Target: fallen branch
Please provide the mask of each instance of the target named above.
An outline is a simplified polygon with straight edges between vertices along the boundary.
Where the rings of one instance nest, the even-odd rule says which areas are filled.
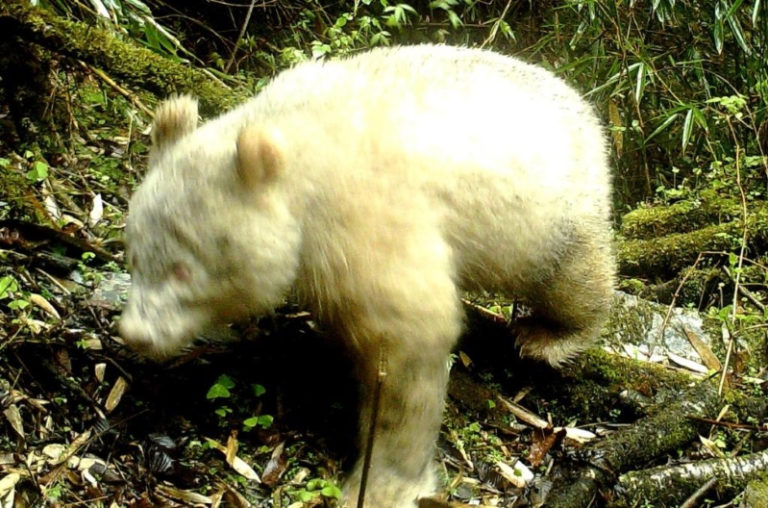
[[[730,490],[739,491],[746,487],[748,482],[764,475],[768,472],[768,449],[764,451],[744,456],[721,459],[714,459],[669,467],[664,466],[627,473],[619,477],[619,485],[625,492],[630,505],[640,505],[645,501],[651,500],[655,503],[675,504],[696,490],[711,478],[717,479],[719,485],[728,485]]]
[[[686,499],[684,503],[679,508],[696,508],[711,489],[717,485],[717,478],[711,478],[706,482],[690,496]]]
[[[560,507],[588,506],[599,490],[611,486],[620,472],[624,471],[637,464],[645,463],[686,445],[698,435],[697,422],[688,417],[695,415],[708,415],[716,412],[719,402],[716,386],[710,381],[705,381],[682,393],[680,397],[660,407],[650,415],[639,420],[629,427],[624,428],[600,441],[587,445],[579,455],[585,464],[574,469],[572,465],[561,466],[554,476],[563,478],[556,482],[557,487],[552,490],[546,502],[547,506]]]

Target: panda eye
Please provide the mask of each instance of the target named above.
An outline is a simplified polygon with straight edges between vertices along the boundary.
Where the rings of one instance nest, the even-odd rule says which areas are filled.
[[[180,282],[188,282],[191,278],[191,271],[188,265],[184,263],[180,262],[172,263],[171,270],[172,277],[176,280]]]

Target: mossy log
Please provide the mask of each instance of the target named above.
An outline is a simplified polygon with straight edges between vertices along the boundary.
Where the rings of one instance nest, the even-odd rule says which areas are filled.
[[[556,482],[557,488],[552,491],[547,499],[547,506],[560,507],[588,506],[601,488],[611,484],[618,474],[638,464],[642,464],[684,446],[698,435],[699,423],[689,417],[693,415],[715,415],[720,403],[716,383],[705,381],[682,393],[679,398],[658,408],[652,414],[613,434],[586,447],[579,455],[583,465],[574,468],[570,465],[560,467],[556,474],[565,480]]]
[[[732,492],[744,489],[750,480],[758,480],[765,475],[768,468],[768,450],[744,456],[709,460],[672,466],[662,466],[645,470],[630,472],[619,477],[619,485],[624,491],[631,506],[640,506],[648,502],[674,505],[712,478],[717,479],[718,484],[725,486]],[[768,498],[763,501],[768,504]]]
[[[765,400],[748,398],[736,390],[726,390],[722,397],[718,393],[717,382],[712,379],[695,381],[683,372],[651,363],[635,361],[596,348],[586,352],[576,361],[557,373],[543,373],[544,381],[538,382],[535,374],[529,381],[552,402],[569,409],[570,413],[588,419],[594,416],[596,407],[614,407],[623,399],[621,392],[634,392],[644,396],[643,405],[633,408],[642,416],[631,425],[590,444],[575,454],[575,459],[560,463],[553,471],[551,479],[555,487],[548,496],[544,505],[556,507],[588,506],[593,498],[601,492],[609,493],[622,473],[642,467],[687,446],[703,429],[700,417],[713,419],[723,404],[731,404],[741,412],[760,419],[765,412]],[[607,342],[614,336],[630,343],[646,341],[651,329],[653,305],[635,301],[627,297],[618,299],[603,338]],[[503,421],[503,404],[487,409],[486,401],[496,399],[497,395],[489,387],[477,384],[459,369],[453,369],[449,395],[464,406],[489,415],[494,420]],[[512,342],[503,320],[468,305],[469,329],[479,339],[495,335],[500,342],[482,349],[496,352],[500,351],[506,334],[507,343]],[[485,363],[477,356],[481,351],[469,354],[476,365]],[[668,342],[666,338],[657,342],[659,351]],[[669,328],[677,328],[671,323],[679,318],[673,312]],[[616,492],[619,498],[625,498],[622,492]],[[680,318],[679,326],[687,322]]]
[[[191,93],[199,97],[202,113],[207,114],[223,111],[244,100],[249,92],[243,89],[233,90],[211,75],[182,62],[172,61],[135,44],[119,39],[113,31],[78,22],[69,21],[47,10],[30,6],[28,1],[21,0],[5,0],[0,6],[0,38],[18,37],[23,41],[40,45],[51,52],[81,60],[104,70],[111,75],[119,77],[160,97],[164,97],[176,93]]]
[[[658,238],[674,233],[682,233],[691,232],[706,226],[714,224],[729,223],[741,217],[742,213],[742,205],[735,198],[718,196],[715,190],[707,189],[702,191],[700,197],[696,199],[688,199],[667,206],[641,207],[631,211],[623,216],[620,233],[623,238],[636,240]]]
[[[663,207],[636,210],[626,215],[622,229],[624,236],[617,244],[617,254],[620,273],[624,275],[650,277],[673,276],[682,269],[694,263],[700,253],[708,251],[731,251],[739,246],[746,227],[747,233],[747,248],[764,248],[768,243],[768,205],[764,201],[750,202],[745,223],[741,213],[735,213],[735,203],[726,200],[709,208],[696,207],[689,202]],[[698,227],[691,230],[692,225]],[[726,222],[716,223],[721,220]]]

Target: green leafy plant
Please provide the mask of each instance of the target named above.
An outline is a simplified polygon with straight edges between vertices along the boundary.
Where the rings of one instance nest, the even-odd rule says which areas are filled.
[[[235,386],[234,380],[226,374],[222,374],[217,379],[215,383],[211,386],[206,394],[206,399],[210,400],[229,399],[232,395],[231,391]],[[215,409],[214,412],[221,420],[233,413],[232,408],[226,405],[221,405]]]
[[[230,400],[235,397],[234,390],[236,386],[235,380],[226,374],[221,374],[214,383],[208,390],[206,394],[206,399],[213,401],[218,400]],[[266,414],[259,414],[244,418],[243,423],[243,431],[250,431],[256,428],[266,429],[272,426],[274,420],[273,416]],[[222,419],[234,414],[234,410],[228,405],[220,405],[213,412]],[[262,396],[266,392],[266,388],[259,384],[253,384],[250,386],[252,395],[257,398]]]
[[[261,427],[259,428],[265,429],[269,428],[273,424],[274,418],[270,415],[259,415],[248,418],[243,421],[243,431],[249,431],[256,427]]]
[[[234,380],[230,377],[224,374],[223,373],[209,389],[206,395],[207,400],[212,400],[222,398],[229,398],[231,394],[230,390],[234,388],[235,384]]]
[[[14,293],[18,291],[19,289],[18,283],[14,277],[10,275],[5,275],[7,276],[0,277],[0,300],[10,298],[12,297]]]
[[[328,499],[332,499],[339,500],[341,497],[341,491],[335,484],[323,479],[313,479],[308,481],[306,487],[295,491],[294,494],[294,499],[303,503],[308,503],[313,501],[320,497]]]
[[[78,263],[78,268],[83,277],[83,280],[90,282],[92,284],[96,284],[103,280],[104,275],[101,270],[93,268],[90,264],[96,257],[95,253],[86,251],[81,254],[81,257]]]
[[[7,303],[7,307],[12,310],[21,311],[29,307],[30,303],[29,299],[20,292],[20,288],[17,281],[13,276],[8,275],[6,276],[0,277],[0,300],[11,300]]]
[[[270,428],[274,420],[273,416],[266,414],[262,414],[258,415],[255,415],[245,419],[243,422],[243,431],[249,431],[257,427],[264,429]],[[251,387],[253,396],[258,398],[266,393],[266,388],[259,384],[252,384]]]
[[[34,161],[31,165],[30,169],[25,175],[27,179],[33,182],[40,182],[44,180],[48,177],[49,167],[45,162],[41,161]]]
[[[56,483],[45,490],[45,496],[48,500],[55,501],[61,498],[62,494],[62,484]]]

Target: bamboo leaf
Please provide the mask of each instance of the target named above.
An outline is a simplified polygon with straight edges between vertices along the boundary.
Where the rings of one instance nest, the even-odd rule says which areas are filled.
[[[724,30],[722,21],[718,19],[715,23],[713,34],[715,44],[715,48],[718,54],[722,54],[723,46],[723,34]]]
[[[715,10],[714,14],[715,18],[715,22],[713,30],[713,36],[716,50],[718,54],[722,54],[723,46],[723,39],[724,31],[723,18],[722,13],[720,7],[721,3],[717,2],[715,6]]]
[[[640,61],[638,68],[636,79],[635,95],[635,99],[638,104],[640,103],[645,85],[646,71],[646,67],[644,63]]]
[[[638,66],[642,65],[642,62],[638,62],[628,66],[625,70],[621,70],[610,77],[601,85],[594,88],[585,94],[585,96],[589,96],[594,94],[619,81],[619,79],[635,70]]]
[[[709,133],[708,125],[706,119],[706,117],[702,111],[698,108],[692,108],[693,116],[695,121],[705,132]]]
[[[463,24],[460,18],[453,10],[449,9],[445,11],[447,14],[452,27],[455,29],[459,27]]]
[[[724,17],[727,19],[731,17],[741,5],[743,2],[743,0],[736,0],[730,7],[727,11]]]
[[[759,12],[761,1],[762,0],[755,0],[754,6],[753,7],[752,14],[751,18],[754,26],[757,22],[759,16]]]
[[[744,36],[740,23],[736,17],[732,16],[727,18],[728,23],[735,38],[737,42],[742,49],[747,55],[751,55],[751,49],[748,44]]]
[[[681,115],[678,113],[674,113],[666,118],[645,140],[645,143],[647,143],[656,136],[662,132]]]
[[[688,111],[685,118],[683,126],[682,141],[682,150],[685,151],[688,144],[692,133],[693,125],[693,112],[694,108],[692,106]]]

